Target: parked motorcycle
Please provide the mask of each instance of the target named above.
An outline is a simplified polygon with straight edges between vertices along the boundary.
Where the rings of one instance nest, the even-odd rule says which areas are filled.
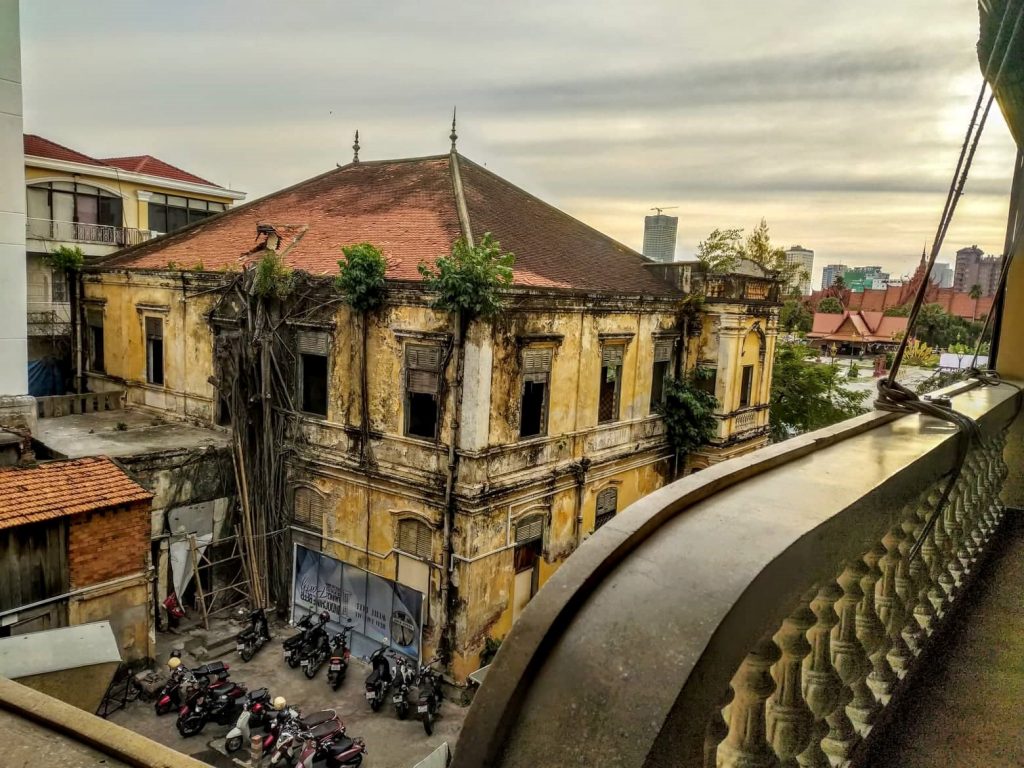
[[[298,667],[300,661],[299,652],[306,641],[309,633],[313,629],[314,614],[310,613],[305,616],[296,623],[296,627],[300,629],[300,632],[286,639],[283,643],[283,649],[284,659],[290,668],[294,668]]]
[[[301,651],[301,663],[305,676],[311,680],[316,674],[320,667],[327,659],[331,653],[331,644],[327,631],[322,624],[312,629],[308,638]]]
[[[328,666],[327,681],[332,690],[337,690],[344,678],[347,671],[350,655],[350,650],[348,644],[349,637],[352,627],[347,626],[333,636],[330,643],[331,653]]]
[[[365,696],[374,712],[378,711],[384,702],[385,696],[392,683],[393,675],[386,655],[386,647],[382,647],[372,653],[369,659],[372,669],[365,682]]]
[[[425,732],[429,736],[433,731],[433,725],[437,715],[442,697],[441,674],[431,668],[439,660],[436,658],[420,667],[417,680],[418,696],[417,711],[422,721]]]
[[[234,722],[238,717],[239,702],[247,692],[243,684],[234,683],[221,690],[216,690],[209,686],[201,686],[192,694],[181,708],[176,724],[181,737],[189,737],[200,733],[210,720],[225,725]]]
[[[244,662],[248,662],[263,645],[270,640],[269,627],[264,608],[259,608],[250,612],[248,618],[251,625],[236,636],[236,649]]]
[[[320,741],[313,738],[307,739],[296,763],[296,768],[312,768],[314,762],[325,760],[325,768],[353,768],[360,765],[366,750],[365,744],[361,738],[350,738],[341,733],[332,735]]]
[[[154,704],[155,713],[159,716],[180,709],[183,703],[196,688],[204,686],[222,687],[229,677],[230,666],[220,661],[207,664],[190,670],[181,663],[180,658],[174,657],[168,662],[171,669],[170,678],[157,693]]]
[[[304,746],[306,737],[316,729],[320,728],[333,732],[337,731],[344,732],[344,726],[338,718],[336,711],[332,709],[315,712],[305,717],[296,718],[281,727],[277,743],[270,757],[269,765],[273,768],[279,768],[292,765]]]
[[[249,742],[252,728],[265,728],[269,723],[272,710],[268,688],[259,688],[247,693],[241,702],[242,710],[233,728],[228,732],[225,742],[225,748],[228,753],[233,753]]]
[[[415,673],[407,657],[400,653],[389,654],[395,661],[395,672],[394,681],[395,691],[392,698],[396,713],[400,720],[406,719],[410,707],[409,696],[410,690],[415,680]]]

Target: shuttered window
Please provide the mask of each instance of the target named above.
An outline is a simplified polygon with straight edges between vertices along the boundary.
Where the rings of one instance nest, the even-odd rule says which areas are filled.
[[[152,384],[164,385],[164,352],[163,329],[163,319],[159,317],[145,317],[145,327],[147,358],[147,364],[146,373],[148,382]]]
[[[596,500],[595,531],[613,518],[617,510],[617,488],[611,487],[603,490],[599,493]]]
[[[624,345],[607,345],[602,347],[601,352],[602,365],[600,375],[598,417],[598,423],[613,422],[619,420],[619,409],[621,378],[624,350]]]
[[[602,367],[621,367],[623,363],[624,349],[623,345],[602,346]]]
[[[299,330],[296,334],[296,339],[297,349],[300,354],[306,354],[327,356],[329,348],[329,334],[325,332],[319,331]]]
[[[670,374],[673,349],[674,345],[672,339],[656,339],[654,345],[654,359],[652,371],[652,380],[650,398],[650,412],[660,411],[665,399],[665,382]]]
[[[319,494],[309,488],[299,487],[294,490],[294,520],[295,524],[304,526],[320,532],[323,528],[323,522],[324,500]]]
[[[551,348],[528,348],[522,352],[522,385],[520,409],[520,437],[533,437],[545,434],[549,394],[549,386],[552,352]]]
[[[104,333],[103,312],[99,309],[86,309],[87,339],[87,365],[89,370],[99,372],[105,372]]]
[[[544,515],[534,515],[518,522],[515,527],[515,544],[519,545],[542,539],[544,527]]]
[[[654,362],[669,362],[672,356],[673,342],[671,339],[656,339],[654,346]]]
[[[410,519],[399,520],[397,549],[414,556],[430,560],[432,555],[432,533],[430,527],[421,521]]]
[[[551,368],[552,352],[551,348],[541,348],[537,349],[527,349],[523,351],[523,372],[524,380],[533,381],[546,381]]]
[[[438,410],[438,399],[440,388],[441,348],[435,345],[407,344],[405,348],[406,435],[435,439],[437,434]]]

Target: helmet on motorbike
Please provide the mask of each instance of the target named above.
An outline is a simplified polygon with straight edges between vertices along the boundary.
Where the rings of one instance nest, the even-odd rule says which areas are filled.
[[[172,670],[177,669],[181,664],[181,660],[178,656],[173,656],[167,661],[168,667]]]
[[[319,617],[321,624],[325,624],[330,620],[330,615],[328,611],[325,610],[320,612]]]
[[[273,706],[275,710],[283,710],[287,704],[286,699],[282,696],[277,696],[273,701]]]

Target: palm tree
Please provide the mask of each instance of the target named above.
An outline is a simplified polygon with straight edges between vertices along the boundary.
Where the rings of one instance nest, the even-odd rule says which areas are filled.
[[[974,300],[974,306],[972,318],[972,321],[977,321],[977,316],[978,304],[982,294],[982,288],[980,284],[975,284],[971,286],[969,293],[970,298]]]

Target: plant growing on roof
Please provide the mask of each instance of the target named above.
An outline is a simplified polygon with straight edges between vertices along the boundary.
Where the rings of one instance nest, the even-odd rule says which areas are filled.
[[[736,228],[723,230],[715,228],[706,239],[698,244],[696,254],[698,261],[703,265],[707,272],[715,274],[727,274],[735,269],[741,257],[742,243],[741,244],[742,229]]]
[[[289,295],[293,287],[293,277],[292,270],[285,265],[280,255],[275,250],[267,249],[256,265],[252,286],[252,293],[261,298],[272,298],[283,299]]]
[[[462,237],[454,243],[450,255],[439,257],[433,266],[422,261],[417,267],[428,288],[439,295],[432,305],[459,314],[464,323],[476,317],[494,317],[504,308],[500,290],[512,285],[513,279],[514,254],[502,251],[499,242],[493,239],[491,233],[485,233],[478,244],[471,245]]]
[[[81,249],[76,246],[61,245],[53,251],[46,254],[42,257],[43,262],[51,269],[68,273],[81,269],[85,262],[85,258]]]

